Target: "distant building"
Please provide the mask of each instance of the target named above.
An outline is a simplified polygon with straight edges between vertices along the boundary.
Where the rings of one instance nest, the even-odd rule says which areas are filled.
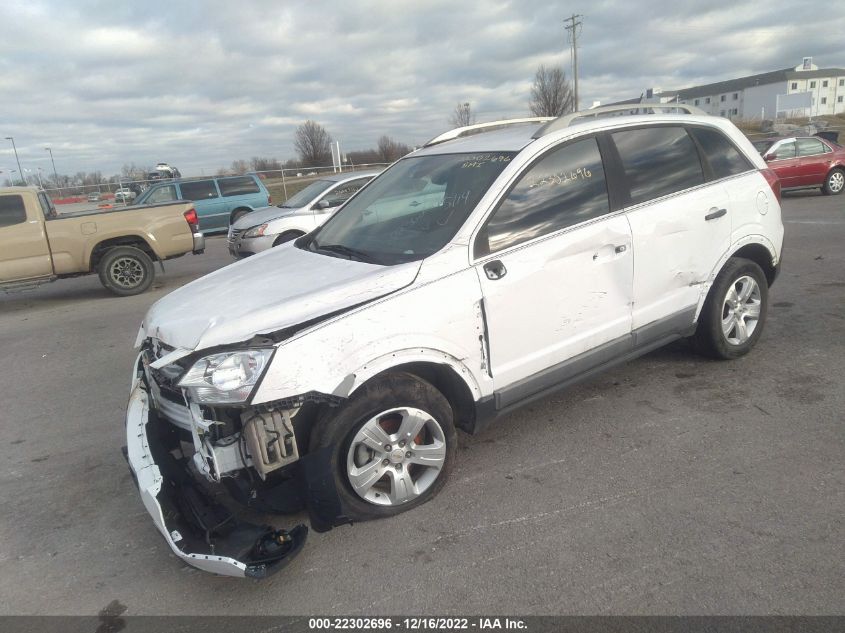
[[[814,117],[845,113],[845,69],[839,68],[819,69],[808,56],[800,66],[674,91],[663,91],[657,88],[647,90],[640,99],[625,100],[617,103],[670,103],[675,102],[697,106],[709,114],[735,119],[773,119],[777,116],[784,117]]]

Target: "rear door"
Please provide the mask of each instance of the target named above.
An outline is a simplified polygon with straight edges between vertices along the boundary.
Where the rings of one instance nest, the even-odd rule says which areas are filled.
[[[31,279],[49,276],[53,273],[52,260],[43,221],[38,216],[39,210],[31,209],[28,218],[24,197],[20,194],[1,194],[0,199],[0,242],[3,246],[0,250],[0,282],[7,282]]]
[[[630,343],[633,262],[630,229],[623,212],[611,212],[602,159],[595,137],[588,137],[560,145],[547,152],[522,173],[482,226],[474,241],[475,266],[482,287],[489,338],[490,366],[499,409],[561,381],[585,368],[567,361],[610,342],[626,349]]]
[[[193,201],[199,218],[199,227],[201,231],[225,230],[228,226],[229,218],[229,212],[225,209],[225,205],[220,196],[214,180],[207,180],[189,181],[179,183],[181,199]]]
[[[689,132],[682,125],[661,125],[621,130],[609,135],[618,154],[627,196],[626,212],[633,234],[634,268],[632,325],[638,345],[672,334],[693,323],[699,297],[710,273],[730,244],[731,230],[730,197],[721,182],[707,182],[696,144]]]
[[[817,138],[797,138],[796,143],[797,154],[799,159],[798,176],[798,186],[822,186],[833,161],[833,155],[830,149]]]

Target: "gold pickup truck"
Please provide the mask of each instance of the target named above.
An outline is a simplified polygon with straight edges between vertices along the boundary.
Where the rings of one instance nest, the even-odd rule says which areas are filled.
[[[148,289],[154,280],[154,262],[181,256],[189,252],[200,254],[204,249],[204,239],[198,228],[198,218],[192,203],[183,201],[137,207],[92,210],[59,215],[48,195],[34,187],[0,187],[0,290],[10,291],[29,288],[58,279],[97,272],[103,286],[118,295],[126,296],[138,294]]]

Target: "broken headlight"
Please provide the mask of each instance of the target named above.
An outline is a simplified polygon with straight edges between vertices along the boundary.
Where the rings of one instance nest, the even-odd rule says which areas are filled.
[[[197,403],[214,404],[229,404],[245,402],[251,394],[254,387],[260,378],[272,355],[274,349],[253,349],[240,351],[221,353],[204,357],[197,361],[179,382],[179,386],[190,389],[193,398]]]
[[[267,223],[251,228],[244,233],[243,237],[247,238],[251,238],[263,236],[265,232],[268,227]]]

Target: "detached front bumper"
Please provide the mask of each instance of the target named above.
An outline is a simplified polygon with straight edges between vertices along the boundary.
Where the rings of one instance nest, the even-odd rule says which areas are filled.
[[[173,552],[188,564],[209,572],[229,576],[262,578],[277,572],[302,550],[308,531],[306,526],[300,525],[288,531],[241,521],[228,510],[213,500],[190,476],[183,461],[173,456],[178,443],[178,431],[167,422],[159,418],[151,403],[140,355],[135,367],[126,418],[126,458],[139,489],[143,503]]]

